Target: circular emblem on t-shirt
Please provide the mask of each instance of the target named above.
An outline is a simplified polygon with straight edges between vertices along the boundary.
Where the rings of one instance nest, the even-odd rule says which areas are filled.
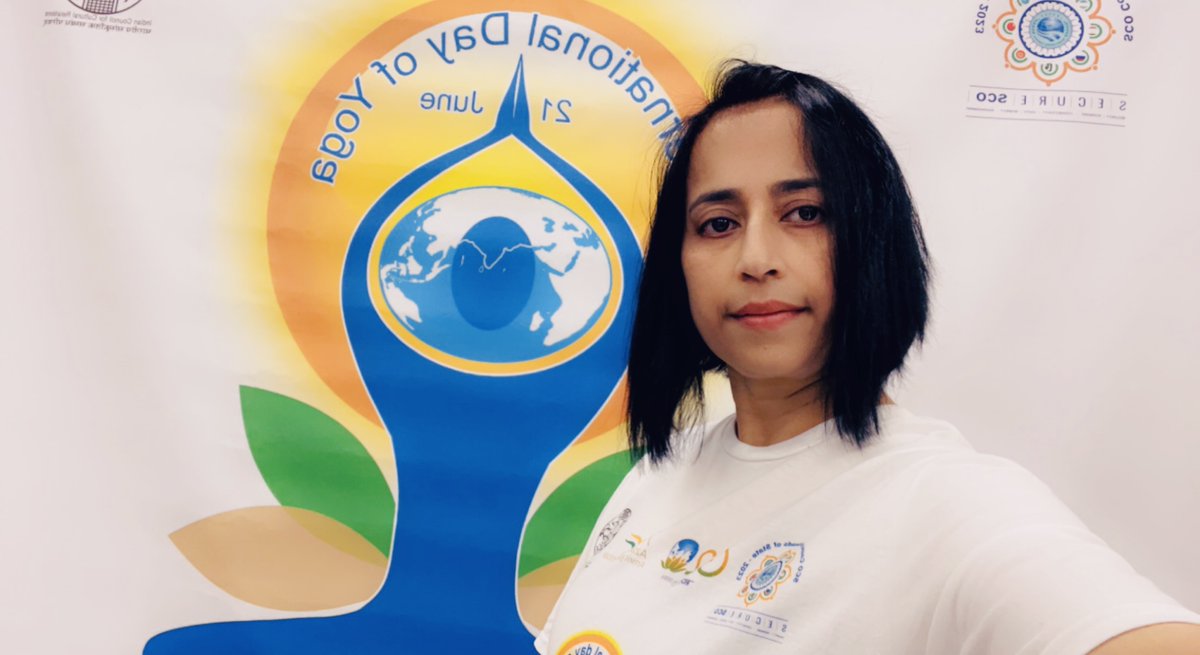
[[[746,560],[738,570],[736,580],[741,585],[737,595],[748,608],[762,601],[772,601],[786,583],[797,583],[803,572],[805,560],[805,547],[803,543],[787,541],[780,542],[772,541],[755,550],[750,559]]]
[[[558,650],[556,655],[620,655],[621,651],[611,636],[599,631],[583,631],[569,638]]]

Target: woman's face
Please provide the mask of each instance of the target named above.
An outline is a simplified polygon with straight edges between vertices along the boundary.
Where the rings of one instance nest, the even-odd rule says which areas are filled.
[[[715,115],[696,141],[688,173],[686,222],[681,257],[693,319],[707,346],[730,368],[730,374],[750,380],[785,379],[808,381],[817,378],[824,361],[827,325],[833,304],[831,235],[824,221],[823,198],[815,170],[809,165],[799,111],[783,100],[766,100],[725,110]]]

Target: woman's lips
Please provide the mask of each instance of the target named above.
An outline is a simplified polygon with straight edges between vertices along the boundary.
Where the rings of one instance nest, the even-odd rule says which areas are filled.
[[[808,308],[796,306],[778,301],[770,301],[758,303],[748,303],[729,314],[739,324],[745,327],[757,329],[770,329],[782,326],[808,311]]]

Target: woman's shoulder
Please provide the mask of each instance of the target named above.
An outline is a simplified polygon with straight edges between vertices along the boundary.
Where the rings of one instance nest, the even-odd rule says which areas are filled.
[[[742,457],[743,451],[757,449],[736,443],[733,414],[677,432],[673,438],[671,456],[654,464],[644,457],[635,464],[621,485],[620,496],[643,488],[691,484],[718,471],[726,472],[744,463],[753,466],[777,463],[807,479],[822,479],[849,497],[906,498],[902,511],[923,512],[935,507],[948,521],[960,516],[1007,514],[1013,518],[1073,520],[1073,515],[1043,482],[1024,467],[1008,459],[977,451],[954,425],[944,420],[923,416],[896,405],[880,406],[878,434],[861,447],[842,439],[830,422],[796,438],[796,442],[769,458]]]
[[[879,463],[894,487],[902,488],[911,510],[949,522],[966,522],[990,531],[1001,531],[1035,523],[1050,523],[1082,527],[1077,517],[1057,496],[1048,485],[1027,468],[1010,459],[977,451],[951,423],[942,420],[925,417],[898,408],[892,412],[885,431],[881,434]]]

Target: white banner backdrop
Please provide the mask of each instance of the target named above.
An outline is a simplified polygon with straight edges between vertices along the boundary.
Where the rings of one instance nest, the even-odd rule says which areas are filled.
[[[281,601],[248,602],[180,551],[180,529],[237,508],[278,506],[282,501],[248,442],[245,388],[274,390],[322,410],[360,440],[393,491],[397,485],[387,434],[321,371],[292,330],[272,273],[265,216],[286,133],[320,80],[348,52],[418,2],[284,0],[177,2],[161,0],[25,0],[0,6],[0,78],[7,100],[0,112],[7,136],[0,169],[5,235],[0,240],[0,363],[6,455],[0,461],[4,546],[0,574],[0,633],[9,653],[133,653],[162,631],[209,622],[344,613],[354,602],[285,608]],[[1074,65],[1057,68],[1012,45],[1002,24],[1024,4],[1015,0],[898,2],[858,0],[692,2],[600,2],[618,21],[571,2],[559,17],[603,31],[629,23],[644,31],[702,84],[717,61],[735,55],[819,74],[847,89],[879,124],[905,166],[936,266],[932,335],[893,392],[901,405],[954,422],[978,449],[1010,457],[1035,472],[1104,539],[1156,584],[1194,610],[1200,607],[1199,524],[1200,417],[1193,410],[1200,335],[1200,216],[1192,197],[1200,171],[1200,127],[1191,115],[1200,98],[1189,72],[1200,61],[1190,35],[1200,16],[1195,3],[1097,0],[1087,17],[1112,37],[1079,50]],[[458,60],[508,84],[518,52],[537,61],[514,37],[510,50],[461,52]],[[446,20],[487,14],[484,2],[433,2]],[[642,144],[610,169],[648,162],[654,131],[620,142]],[[650,174],[608,181],[647,206]],[[513,12],[553,14],[555,2],[510,2]],[[665,90],[676,73],[638,48]],[[522,596],[522,621],[534,625],[538,602]],[[566,66],[540,88],[573,83]],[[435,47],[422,65],[439,66]]]

